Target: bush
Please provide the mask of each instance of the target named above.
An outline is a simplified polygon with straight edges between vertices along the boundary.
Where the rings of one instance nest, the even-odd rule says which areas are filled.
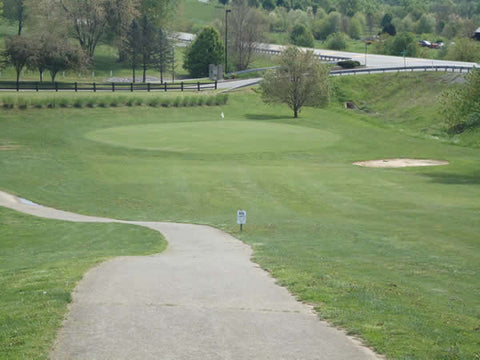
[[[164,107],[170,107],[172,104],[172,100],[170,98],[166,98],[161,102],[161,106]]]
[[[336,64],[339,66],[345,69],[350,69],[354,68],[358,66],[360,66],[360,62],[352,60],[346,60],[344,61],[340,61]]]
[[[290,35],[290,39],[293,45],[308,47],[313,47],[314,45],[314,39],[312,33],[307,29],[305,25],[301,24],[298,24],[294,26]]]
[[[346,49],[347,43],[347,35],[343,33],[339,32],[332,34],[328,36],[326,40],[326,44],[327,48],[334,50],[342,50]]]
[[[182,97],[178,96],[174,99],[173,104],[173,106],[178,107],[181,105],[182,101]]]
[[[158,97],[154,97],[152,98],[148,101],[148,105],[152,107],[158,107],[160,104],[160,98]]]
[[[18,97],[17,104],[18,108],[23,110],[28,108],[29,103],[29,99],[28,98],[20,97],[19,99]]]
[[[10,97],[4,97],[2,100],[2,105],[4,109],[12,109],[14,106],[14,99]]]

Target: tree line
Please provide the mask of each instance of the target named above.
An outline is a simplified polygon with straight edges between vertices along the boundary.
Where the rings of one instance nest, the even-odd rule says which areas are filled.
[[[22,69],[27,68],[39,71],[40,81],[43,81],[43,73],[49,71],[52,82],[59,71],[83,69],[92,64],[97,46],[101,41],[109,43],[118,49],[119,60],[126,62],[130,65],[134,82],[137,68],[142,69],[142,81],[146,82],[146,71],[151,68],[159,70],[163,81],[163,74],[172,63],[174,58],[173,39],[168,27],[178,3],[174,0],[3,0],[2,5],[4,17],[17,23],[18,34],[5,39],[4,62],[15,67],[18,82]],[[24,28],[36,29],[25,34]]]

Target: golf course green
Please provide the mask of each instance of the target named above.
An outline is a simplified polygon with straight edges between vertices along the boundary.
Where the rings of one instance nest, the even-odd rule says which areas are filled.
[[[420,135],[412,136],[416,130],[405,121],[398,127],[385,125],[381,114],[347,110],[335,104],[326,109],[303,108],[299,119],[293,119],[290,109],[281,105],[264,105],[255,90],[244,90],[230,95],[228,104],[220,106],[172,108],[126,107],[82,109],[34,109],[1,111],[0,124],[0,189],[48,206],[83,214],[130,220],[172,221],[208,224],[229,232],[252,246],[255,260],[301,300],[313,305],[321,317],[361,338],[374,349],[392,359],[475,359],[480,357],[480,225],[478,218],[480,211],[480,148],[459,146]],[[21,350],[29,349],[35,331],[48,331],[53,335],[30,351],[47,353],[59,322],[5,325],[13,306],[18,306],[18,293],[29,293],[13,280],[19,271],[30,271],[38,275],[40,265],[24,261],[18,247],[34,248],[33,253],[45,253],[44,240],[56,238],[68,227],[76,227],[74,240],[82,252],[67,258],[73,269],[86,270],[74,264],[93,258],[89,264],[126,251],[116,249],[94,256],[77,244],[99,235],[103,226],[111,233],[110,238],[129,236],[127,232],[105,225],[81,224],[82,230],[95,225],[95,234],[83,233],[79,225],[65,224],[59,227],[47,220],[34,220],[39,224],[45,223],[45,228],[23,245],[20,240],[23,228],[33,232],[31,217],[3,211],[0,220],[0,280],[12,287],[8,300],[0,296],[2,304],[13,300],[14,305],[2,307],[0,314],[0,353],[7,351],[11,359],[24,358],[11,344],[13,338],[22,341]],[[448,160],[448,166],[387,169],[358,167],[351,164],[356,161],[401,158]],[[247,224],[241,234],[235,222],[237,209],[248,210]],[[410,87],[406,96],[425,85],[412,76],[404,75]],[[144,252],[152,253],[161,246],[148,231],[142,229],[151,238]],[[71,288],[52,281],[52,286],[70,292]],[[57,267],[51,265],[48,274],[53,278]],[[400,100],[396,99],[389,110],[393,113]],[[131,241],[138,244],[139,236],[131,233]],[[77,281],[82,275],[76,272],[70,281]],[[32,315],[26,310],[19,315],[27,318]],[[401,116],[410,116],[403,106]],[[437,116],[431,106],[429,116]],[[130,251],[138,254],[136,244]],[[17,250],[7,251],[14,243]],[[62,304],[65,313],[68,299]]]

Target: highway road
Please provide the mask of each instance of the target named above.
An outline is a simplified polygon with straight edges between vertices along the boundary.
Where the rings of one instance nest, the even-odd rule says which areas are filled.
[[[315,54],[351,58],[358,61],[369,68],[396,67],[413,66],[453,66],[480,67],[480,65],[475,63],[443,60],[437,60],[418,58],[395,56],[371,54],[359,53],[346,52],[324,49],[301,48],[307,50],[313,50]],[[266,50],[281,50],[285,48],[285,46],[279,45],[261,43],[263,44],[259,44],[259,49]],[[189,42],[194,40],[195,36],[194,34],[186,33],[177,33],[178,39],[183,42]]]

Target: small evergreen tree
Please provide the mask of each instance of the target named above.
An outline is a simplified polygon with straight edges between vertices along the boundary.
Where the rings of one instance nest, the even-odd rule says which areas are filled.
[[[219,32],[211,26],[207,26],[200,32],[193,43],[186,49],[183,67],[189,72],[192,77],[203,77],[208,76],[209,70],[209,64],[222,64],[224,60],[224,46],[220,38]]]

